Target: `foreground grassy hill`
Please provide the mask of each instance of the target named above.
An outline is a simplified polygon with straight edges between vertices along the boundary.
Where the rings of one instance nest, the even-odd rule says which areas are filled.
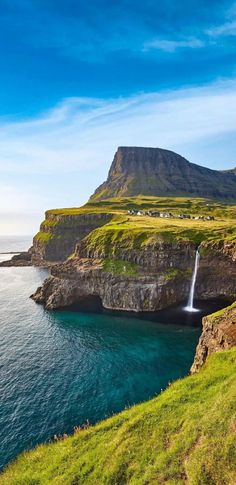
[[[235,406],[236,396],[235,374],[236,370],[236,347],[230,350],[212,355],[199,373],[175,382],[159,396],[149,401],[131,408],[93,427],[76,431],[74,435],[46,445],[41,445],[34,450],[23,454],[0,475],[0,483],[8,485],[57,484],[90,484],[113,485],[132,484],[136,485],[153,484],[161,484],[178,485],[187,483],[191,485],[234,485],[236,481],[236,410]]]

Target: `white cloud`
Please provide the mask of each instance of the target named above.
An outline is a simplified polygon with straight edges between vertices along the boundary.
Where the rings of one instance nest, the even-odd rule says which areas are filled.
[[[162,93],[138,94],[134,96],[109,100],[70,98],[65,100],[49,112],[32,120],[12,122],[0,121],[0,173],[46,173],[76,171],[88,172],[95,169],[106,160],[110,160],[117,145],[138,145],[165,146],[178,150],[178,146],[191,142],[196,143],[201,139],[229,132],[236,129],[236,80],[219,82],[206,87],[184,89]]]
[[[231,22],[227,22],[219,26],[216,26],[211,28],[206,31],[206,34],[211,37],[230,36],[236,36],[236,20],[235,20]]]
[[[212,26],[205,31],[205,34],[211,38],[223,37],[232,36],[236,36],[236,2],[233,2],[230,7],[225,13],[224,21],[220,25]]]
[[[59,206],[78,205],[85,202],[96,186],[104,180],[117,145],[158,146],[176,151],[198,164],[204,159],[211,168],[224,168],[224,161],[229,169],[236,161],[234,141],[236,128],[236,80],[219,82],[205,87],[184,89],[159,93],[139,94],[130,97],[107,100],[72,98],[66,99],[49,112],[32,119],[20,121],[12,121],[0,120],[0,213],[6,212],[10,207],[19,212],[39,212],[51,207]],[[217,147],[222,149],[225,136],[232,141],[225,143],[224,160],[218,153]]]
[[[205,45],[204,41],[196,38],[189,38],[185,39],[179,40],[155,39],[153,40],[144,44],[143,51],[146,52],[153,49],[157,50],[161,50],[166,52],[173,53],[177,50],[179,49],[188,48],[194,49],[204,47]]]

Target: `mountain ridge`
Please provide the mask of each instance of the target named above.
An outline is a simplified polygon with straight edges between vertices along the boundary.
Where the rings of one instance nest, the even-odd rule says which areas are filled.
[[[133,147],[119,146],[116,152],[108,174],[107,180],[96,189],[90,200],[95,201],[116,197],[141,195],[166,196],[182,196],[205,197],[216,199],[236,200],[236,183],[235,174],[231,171],[219,171],[204,167],[190,162],[185,158],[175,152],[161,148],[145,147]]]

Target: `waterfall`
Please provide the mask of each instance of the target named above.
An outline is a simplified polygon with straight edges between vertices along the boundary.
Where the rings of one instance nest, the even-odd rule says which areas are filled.
[[[195,288],[196,281],[199,264],[200,256],[198,249],[197,248],[196,252],[194,269],[192,277],[190,291],[188,300],[187,307],[185,307],[185,310],[190,312],[194,312],[199,311],[193,307],[194,296]]]

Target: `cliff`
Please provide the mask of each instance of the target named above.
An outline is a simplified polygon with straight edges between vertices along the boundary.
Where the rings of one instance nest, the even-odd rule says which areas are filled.
[[[181,156],[171,151],[158,148],[126,147],[119,147],[115,155],[106,181],[92,195],[91,200],[101,200],[113,197],[134,196],[139,194],[157,196],[189,196],[206,197],[220,199],[236,200],[236,180],[234,174],[230,172],[226,173],[213,170],[191,163]]]
[[[210,201],[207,199],[182,198],[146,197],[141,196],[137,197],[132,197],[114,198],[110,200],[103,201],[91,202],[80,208],[64,209],[57,209],[46,211],[45,218],[40,227],[40,231],[35,236],[33,241],[32,256],[31,260],[34,265],[44,265],[49,266],[53,263],[63,261],[75,251],[76,243],[80,241],[95,229],[100,227],[106,225],[113,220],[120,225],[128,218],[128,210],[131,209],[141,210],[147,212],[156,210],[173,213],[177,216],[187,212],[187,213],[197,216],[203,214],[207,216],[214,216],[218,221],[217,226],[223,231],[225,227],[228,232],[228,230],[233,218],[236,217],[236,207],[227,205],[217,202]],[[212,222],[207,224],[184,220],[178,221],[161,220],[148,217],[132,218],[132,225],[131,230],[138,226],[140,231],[148,226],[157,232],[168,233],[171,239],[171,228],[174,234],[179,224],[182,226],[183,231],[195,227],[195,242],[201,242],[201,240],[208,238],[210,233],[215,226]],[[188,235],[186,232],[186,240]],[[165,227],[162,228],[163,223]],[[197,231],[198,226],[200,230]]]
[[[196,247],[200,245],[201,258],[196,287],[196,295],[199,299],[222,298],[233,301],[236,297],[236,229],[233,222],[236,214],[236,207],[224,205],[207,201],[203,199],[166,198],[140,198],[122,198],[88,204],[81,209],[89,213],[73,215],[79,220],[89,220],[100,226],[92,231],[73,248],[73,254],[65,263],[54,265],[51,270],[52,276],[34,295],[35,301],[45,304],[48,309],[54,309],[82,302],[89,298],[108,309],[136,311],[156,311],[186,299],[188,295],[194,263]],[[55,232],[54,225],[49,225],[50,235],[49,241],[40,240],[41,253],[36,246],[37,254],[41,254],[41,261],[46,258],[52,259],[56,253],[55,248],[59,241],[54,236]],[[217,220],[211,221],[178,218],[184,211],[193,214],[214,214]],[[172,212],[177,216],[172,218],[151,217],[146,214],[153,208]],[[145,209],[140,216],[130,215],[127,209],[133,207]],[[69,217],[54,212],[49,217],[59,217],[59,228],[63,231],[63,218]],[[77,226],[77,239],[82,237],[80,221]],[[86,230],[90,230],[91,226],[86,225]]]
[[[175,222],[163,222],[155,221],[154,227],[145,227],[144,220],[139,219],[134,223],[132,218],[113,221],[95,230],[78,244],[72,257],[62,264],[55,265],[51,270],[52,277],[47,279],[42,287],[37,290],[33,297],[36,302],[45,304],[47,309],[51,310],[75,304],[80,304],[89,299],[108,309],[134,311],[156,311],[187,299],[194,264],[196,248],[202,238],[210,237],[204,226],[187,221],[187,230],[183,222],[177,227]],[[236,299],[236,240],[213,240],[203,240],[200,246],[201,259],[196,287],[196,295],[199,299],[218,298],[230,300]],[[219,232],[214,232],[215,238],[221,236],[221,226]]]
[[[191,373],[197,372],[203,365],[208,357],[213,353],[230,349],[236,345],[236,302],[225,309],[203,318],[203,330],[196,351],[194,362],[191,368]]]
[[[45,219],[41,224],[39,233],[37,233],[33,240],[32,257],[31,259],[33,264],[37,266],[53,263],[64,260],[73,253],[76,242],[81,240],[96,228],[106,223],[110,220],[111,216],[109,213],[88,213],[78,210],[80,209],[70,210],[63,210],[47,211],[45,215]]]

